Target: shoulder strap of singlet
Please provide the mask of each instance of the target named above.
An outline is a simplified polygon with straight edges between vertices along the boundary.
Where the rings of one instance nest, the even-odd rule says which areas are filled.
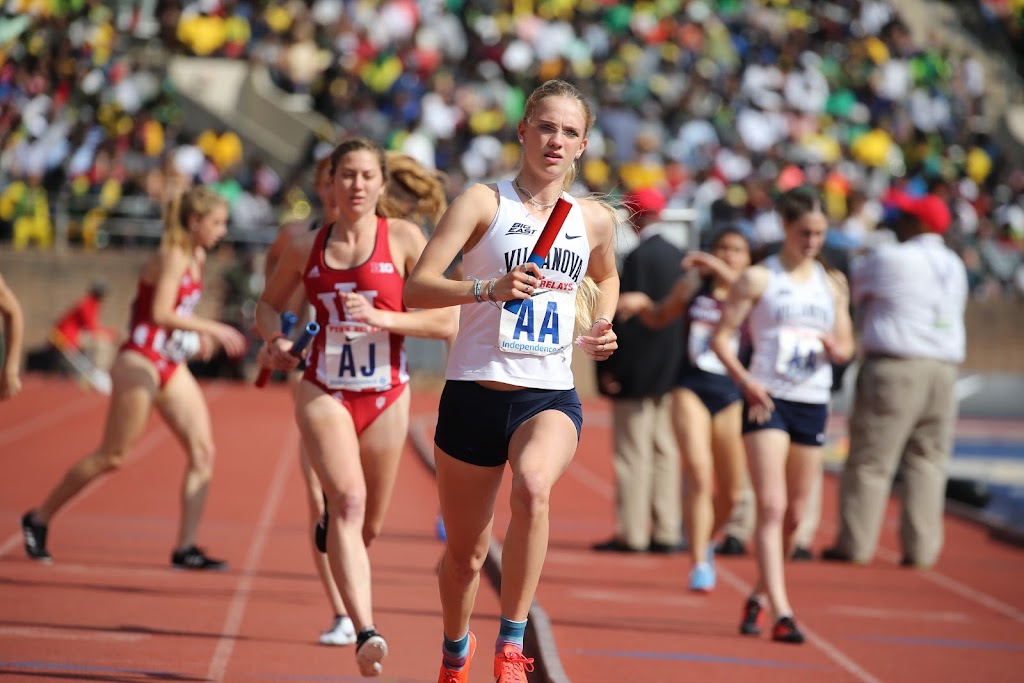
[[[387,217],[378,216],[377,233],[374,251],[370,260],[381,262],[393,262],[392,252],[390,248],[389,231],[389,223]]]

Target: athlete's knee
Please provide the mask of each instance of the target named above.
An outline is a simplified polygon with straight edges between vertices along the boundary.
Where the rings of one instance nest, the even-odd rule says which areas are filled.
[[[96,452],[93,456],[96,469],[103,473],[111,472],[119,470],[123,467],[126,461],[128,453],[128,448],[116,448],[112,449],[102,449]]]
[[[365,546],[369,547],[373,541],[380,535],[383,525],[381,521],[372,521],[368,519],[364,522],[362,533],[364,544]]]
[[[539,473],[520,473],[513,480],[511,493],[513,508],[524,512],[531,517],[537,517],[546,513],[549,507],[551,486],[547,478]]]
[[[777,525],[782,524],[787,515],[787,506],[784,496],[770,496],[768,497],[761,497],[758,502],[758,520],[759,524],[772,525]]]
[[[328,495],[327,509],[330,516],[344,524],[352,524],[357,523],[362,526],[365,514],[366,496],[365,490],[357,489],[350,489],[336,492]]]
[[[794,532],[800,525],[807,511],[807,506],[806,501],[794,501],[786,508],[783,524],[784,533],[787,534]]]
[[[467,552],[462,552],[449,546],[446,550],[439,568],[441,572],[445,574],[458,584],[469,584],[481,571],[487,558],[487,549],[474,549]]]
[[[212,478],[213,468],[215,457],[215,447],[212,441],[198,440],[190,445],[190,463],[189,470],[191,476],[208,480]]]

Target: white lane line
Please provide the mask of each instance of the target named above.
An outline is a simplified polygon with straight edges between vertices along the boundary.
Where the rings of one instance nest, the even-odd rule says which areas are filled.
[[[96,395],[85,395],[76,400],[63,403],[58,403],[56,407],[48,408],[33,418],[22,422],[14,426],[0,430],[0,446],[25,438],[54,424],[58,424],[89,407],[94,406],[101,402],[103,398]]]
[[[568,474],[595,493],[609,499],[613,499],[615,494],[614,486],[587,468],[576,458],[577,462],[571,463],[568,469]]]
[[[838,665],[862,683],[882,683],[882,681],[861,667],[853,660],[807,625],[806,621],[801,621],[800,626],[808,641]],[[716,567],[718,575],[738,593],[745,597],[750,594],[751,587],[736,575],[723,567],[719,563]],[[573,463],[568,470],[585,470],[578,477],[580,481],[585,481],[584,477],[595,480],[602,481],[599,477],[580,463]],[[607,484],[602,491],[597,491],[610,500],[613,498],[613,487]]]
[[[945,575],[933,569],[916,572],[920,577],[961,597],[990,609],[1019,623],[1024,624],[1024,612],[990,595]],[[897,562],[901,556],[889,548],[879,547],[877,553],[882,560]]]
[[[224,680],[251,593],[256,570],[262,558],[267,539],[282,499],[290,470],[294,467],[295,445],[298,438],[297,430],[293,425],[287,431],[267,494],[262,498],[265,502],[244,562],[242,574],[228,609],[222,629],[207,672],[206,680],[218,683]]]
[[[821,651],[835,663],[862,683],[881,683],[881,680],[864,669],[853,660],[807,625],[806,621],[800,620],[800,628],[804,633],[808,642]],[[719,577],[739,594],[746,596],[750,595],[751,587],[734,573],[723,567],[718,562],[716,569]]]

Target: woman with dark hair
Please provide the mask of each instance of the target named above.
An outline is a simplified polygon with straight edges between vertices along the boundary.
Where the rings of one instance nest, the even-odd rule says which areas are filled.
[[[826,237],[827,221],[818,197],[802,187],[781,194],[776,207],[783,223],[784,237],[779,253],[747,269],[733,286],[710,345],[744,396],[743,432],[749,470],[758,508],[754,537],[759,573],[753,592],[746,602],[740,630],[745,635],[759,635],[766,600],[770,604],[775,620],[771,638],[779,642],[800,643],[805,639],[796,624],[785,587],[784,564],[819,470],[832,382],[832,363],[843,363],[852,356],[854,345],[846,277],[825,267],[817,260]],[[741,362],[733,339],[745,323],[753,346],[749,371]]]
[[[689,579],[689,590],[709,593],[716,585],[711,538],[727,522],[734,505],[742,496],[747,479],[741,431],[741,394],[719,359],[709,347],[710,339],[731,286],[751,262],[750,244],[740,229],[728,227],[715,234],[708,253],[696,252],[687,255],[682,263],[685,272],[671,292],[657,304],[644,294],[632,292],[621,294],[619,314],[638,315],[645,324],[653,328],[661,328],[682,314],[686,321],[684,362],[673,393],[672,415],[683,464],[684,486],[684,522],[693,563]],[[739,350],[741,334],[737,333],[732,340],[733,349]]]

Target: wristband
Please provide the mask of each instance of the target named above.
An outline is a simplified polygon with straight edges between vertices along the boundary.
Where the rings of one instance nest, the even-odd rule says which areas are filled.
[[[484,300],[481,295],[482,282],[478,279],[474,278],[474,283],[472,293],[477,303],[482,303]]]

